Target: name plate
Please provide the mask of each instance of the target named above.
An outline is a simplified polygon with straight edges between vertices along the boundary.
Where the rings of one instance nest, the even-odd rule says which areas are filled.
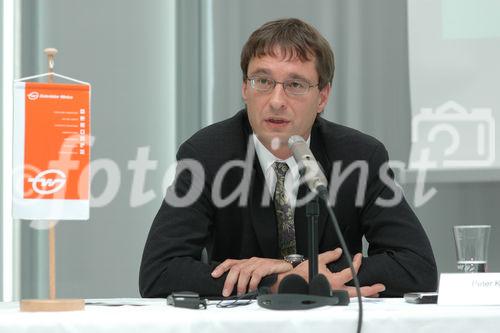
[[[440,275],[439,288],[438,305],[500,305],[500,273],[443,273]]]

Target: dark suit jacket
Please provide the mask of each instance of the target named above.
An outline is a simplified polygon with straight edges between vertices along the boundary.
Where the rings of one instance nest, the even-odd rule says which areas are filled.
[[[262,206],[262,196],[268,191],[260,164],[255,154],[251,151],[247,174],[241,166],[230,168],[222,181],[220,198],[227,198],[240,184],[246,174],[249,181],[249,193],[247,202],[241,205],[238,198],[220,209],[215,205],[212,194],[214,180],[222,165],[230,161],[245,161],[251,132],[246,111],[242,110],[233,117],[202,129],[181,145],[176,160],[193,159],[200,162],[204,180],[199,172],[178,170],[174,184],[170,186],[152,225],[144,250],[140,271],[139,285],[142,297],[165,297],[173,291],[194,291],[204,295],[221,295],[225,276],[215,280],[210,274],[216,264],[229,258],[238,259],[254,257],[279,258],[277,227],[272,200],[270,205]],[[399,296],[408,291],[432,291],[436,289],[437,273],[431,246],[419,221],[404,199],[393,207],[383,208],[374,203],[378,197],[389,199],[394,197],[395,185],[389,186],[379,178],[379,167],[388,160],[387,152],[379,141],[358,131],[318,118],[313,125],[310,146],[311,150],[330,180],[334,162],[341,163],[341,169],[345,170],[351,163],[361,160],[367,161],[369,166],[363,205],[357,207],[355,203],[360,171],[352,172],[341,184],[333,207],[351,254],[361,252],[363,234],[369,244],[368,257],[364,258],[358,275],[361,286],[382,283],[387,287],[384,296]],[[331,224],[327,219],[326,207],[321,204],[319,222],[319,253],[341,246]],[[307,230],[304,206],[295,208],[295,225],[297,252],[307,255]],[[170,200],[173,194],[183,197],[192,186],[201,193],[197,200],[187,207],[175,207]],[[344,259],[330,266],[333,271],[347,267]],[[208,248],[209,264],[203,263],[200,258],[204,247]],[[307,192],[303,184],[299,189],[298,199]]]

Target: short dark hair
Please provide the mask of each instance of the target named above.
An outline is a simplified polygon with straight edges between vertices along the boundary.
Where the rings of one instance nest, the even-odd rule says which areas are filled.
[[[243,80],[247,80],[247,73],[250,60],[254,57],[260,57],[265,55],[276,56],[276,47],[285,58],[291,59],[297,57],[302,61],[310,61],[312,55],[315,59],[315,64],[319,79],[318,85],[320,90],[329,83],[332,83],[335,68],[334,61],[334,55],[329,43],[315,28],[303,21],[295,18],[288,18],[268,22],[263,25],[252,33],[242,49],[240,64],[243,74]]]

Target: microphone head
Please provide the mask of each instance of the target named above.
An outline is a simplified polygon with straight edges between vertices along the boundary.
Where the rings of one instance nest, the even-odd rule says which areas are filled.
[[[297,135],[293,135],[289,138],[288,143],[288,147],[291,149],[293,145],[300,142],[304,142],[305,144],[305,140],[301,136]]]
[[[331,289],[330,284],[326,277],[322,274],[317,274],[311,281],[309,285],[309,293],[310,295],[323,296],[331,296]]]
[[[278,288],[278,294],[308,294],[309,288],[308,284],[304,278],[299,275],[295,274],[291,274],[284,277],[280,284]]]

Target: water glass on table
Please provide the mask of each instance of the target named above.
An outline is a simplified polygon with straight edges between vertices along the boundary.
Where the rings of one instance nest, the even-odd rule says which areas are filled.
[[[491,226],[489,225],[460,225],[458,226],[454,226],[454,234],[457,257],[457,268],[459,272],[469,273],[486,272],[487,270],[487,260],[489,237]]]

